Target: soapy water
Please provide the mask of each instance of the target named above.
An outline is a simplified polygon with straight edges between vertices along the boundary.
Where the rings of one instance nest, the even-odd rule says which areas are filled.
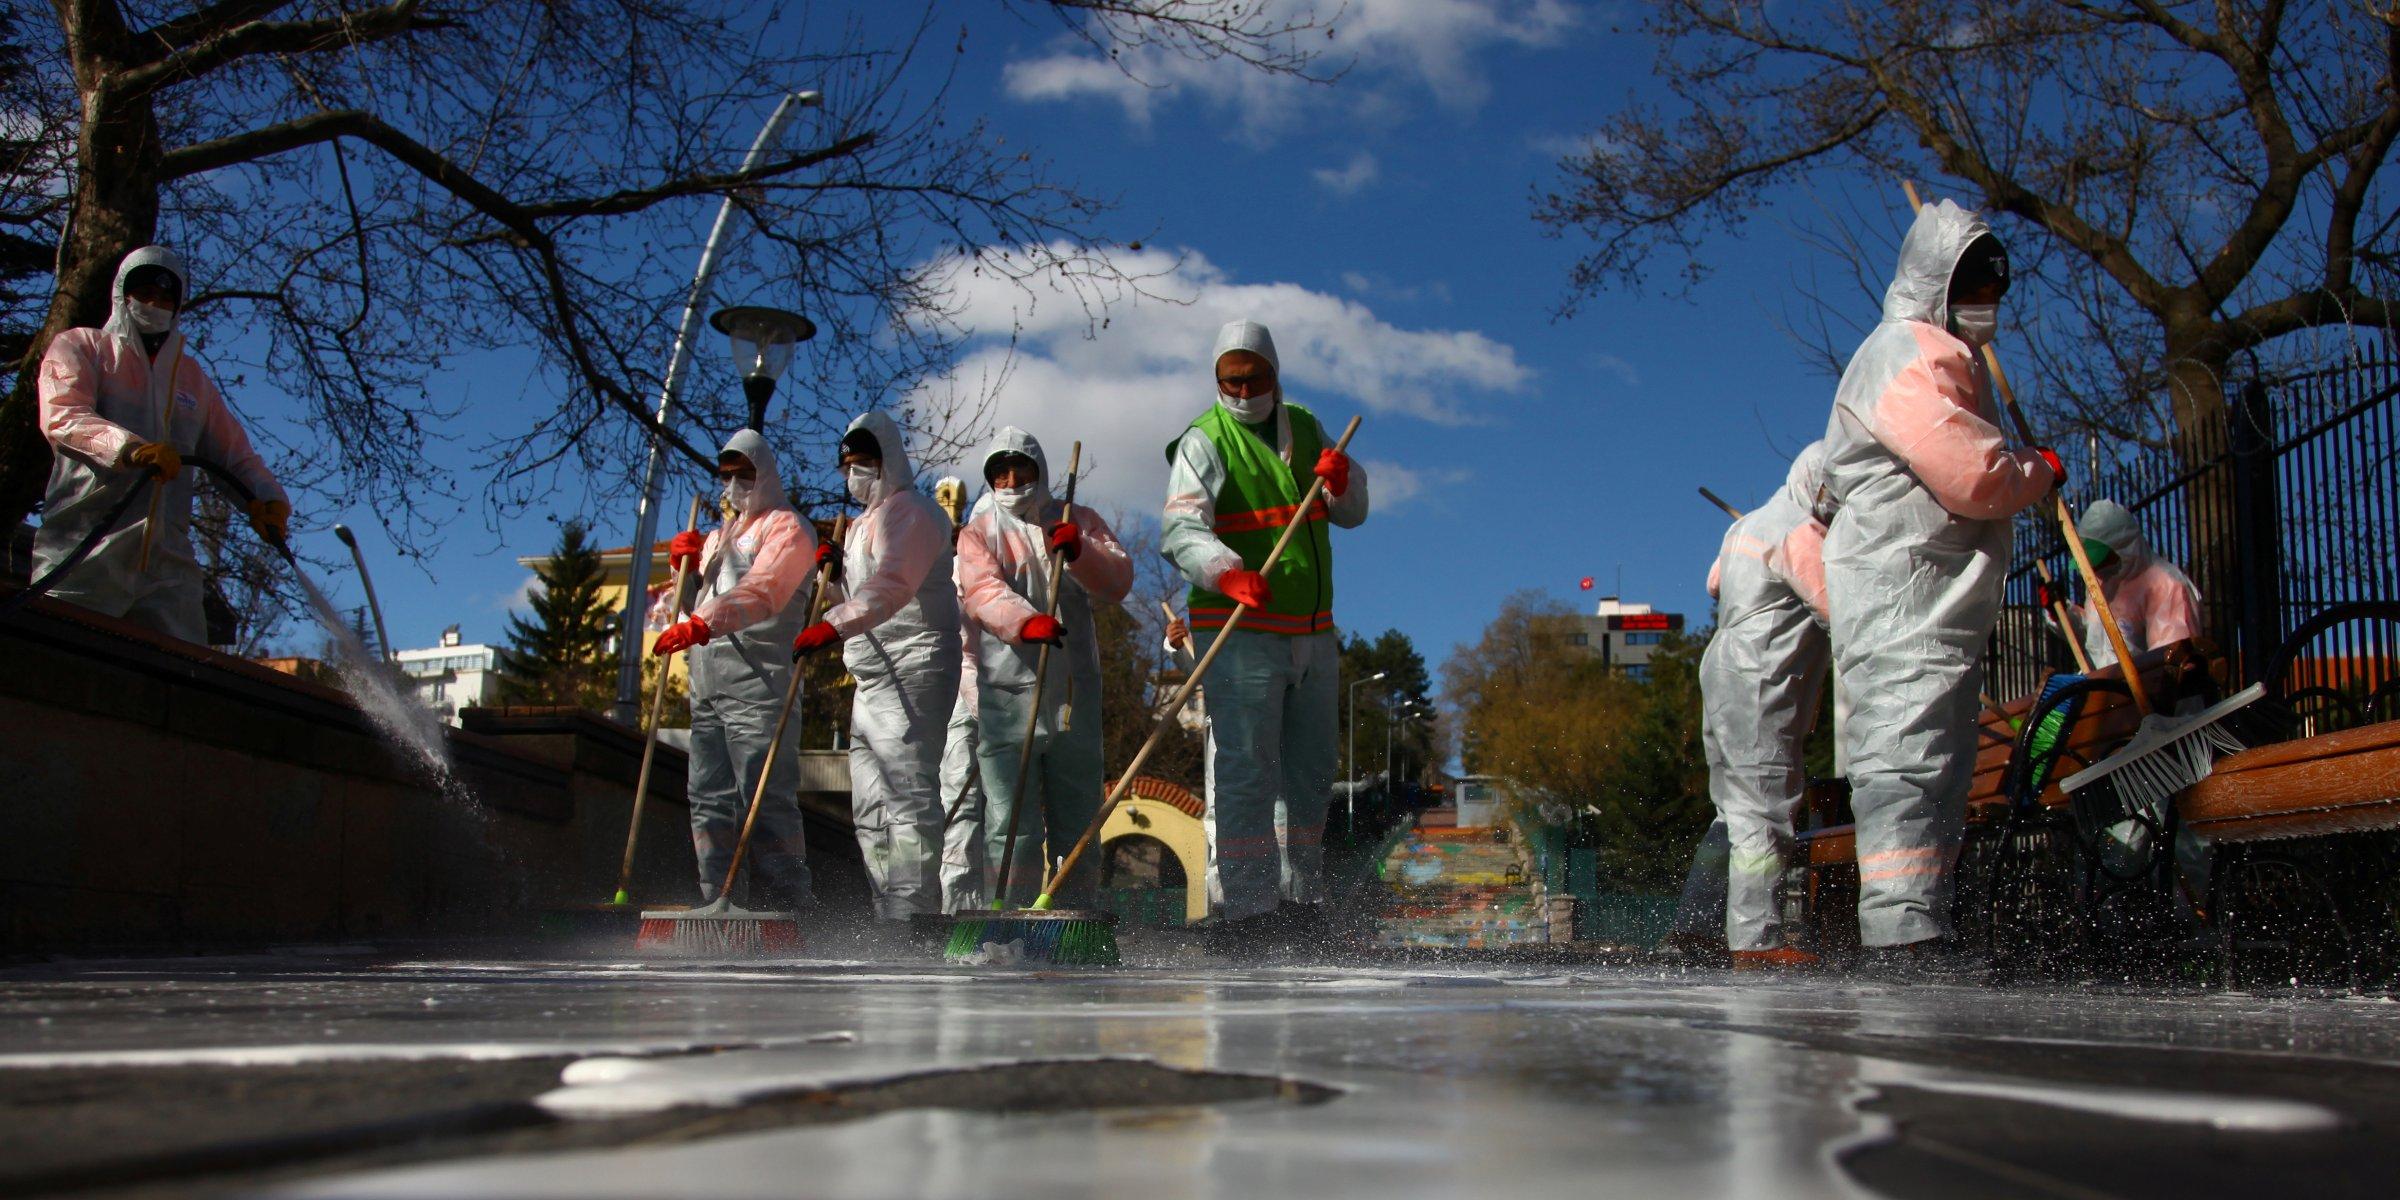
[[[304,570],[293,571],[306,595],[311,610],[331,641],[332,664],[351,698],[380,733],[423,769],[445,797],[479,812],[480,802],[458,777],[449,754],[445,727],[439,716],[402,687],[390,665],[369,650]]]

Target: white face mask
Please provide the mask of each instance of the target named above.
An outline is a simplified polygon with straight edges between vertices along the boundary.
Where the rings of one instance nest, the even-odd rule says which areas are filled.
[[[1031,485],[1009,488],[993,488],[992,493],[994,502],[1010,513],[1022,519],[1030,520],[1035,515],[1036,487]]]
[[[1265,419],[1272,414],[1279,395],[1279,389],[1269,391],[1255,397],[1244,399],[1219,392],[1218,401],[1243,423],[1255,423]]]
[[[874,501],[882,479],[880,466],[853,465],[843,469],[850,496],[862,505],[871,505]]]
[[[177,318],[177,311],[153,305],[137,300],[128,299],[128,312],[132,325],[142,333],[154,335],[167,333],[173,329]]]
[[[1957,336],[1973,345],[1981,346],[1990,344],[1996,336],[1998,304],[1983,305],[1963,305],[1952,308],[1952,327]]]
[[[726,481],[723,493],[724,504],[728,511],[737,514],[747,511],[755,490],[755,481],[738,479]]]

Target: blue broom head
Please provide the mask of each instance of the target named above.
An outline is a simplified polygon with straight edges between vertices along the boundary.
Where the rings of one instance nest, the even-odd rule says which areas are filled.
[[[1033,910],[1029,909],[962,915],[955,925],[944,955],[949,961],[980,965],[1024,964],[1113,966],[1121,962],[1114,933],[1115,914],[1094,910]]]

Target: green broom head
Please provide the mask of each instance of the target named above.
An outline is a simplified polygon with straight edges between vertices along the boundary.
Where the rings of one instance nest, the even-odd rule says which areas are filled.
[[[989,921],[985,918],[967,913],[961,913],[954,918],[944,954],[947,961],[963,961],[975,957],[980,950]]]
[[[1115,966],[1121,961],[1113,929],[1115,915],[1097,910],[1040,910],[1024,909],[976,920],[971,933],[965,920],[955,929],[944,956],[950,960],[994,964]]]
[[[623,889],[618,889],[610,904],[617,906],[629,906],[631,902],[628,892]]]
[[[2082,698],[2080,694],[2048,711],[2026,741],[2031,769],[2026,776],[2025,795],[2011,798],[2019,807],[2032,806],[2046,786],[2060,752],[2080,713]],[[2073,674],[2054,674],[2046,681],[2036,702],[2037,708],[2067,687],[2083,682],[2085,676]]]

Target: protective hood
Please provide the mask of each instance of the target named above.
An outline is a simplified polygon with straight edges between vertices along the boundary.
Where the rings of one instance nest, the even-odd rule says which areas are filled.
[[[1982,218],[1946,199],[1922,206],[1901,245],[1895,276],[1886,294],[1882,313],[1885,320],[1925,322],[1949,330],[1948,288],[1959,259],[1969,244],[1992,230]]]
[[[1829,450],[1821,438],[1803,448],[1791,464],[1785,484],[1785,496],[1797,509],[1829,523],[1836,504],[1823,487]]]
[[[128,254],[118,268],[112,286],[110,315],[103,328],[108,332],[124,338],[139,339],[141,333],[133,323],[126,288],[127,277],[138,268],[154,266],[168,270],[178,280],[184,299],[188,302],[191,290],[187,267],[179,253],[167,247],[153,245],[140,248]]]
[[[1218,402],[1244,422],[1254,422],[1263,418],[1269,408],[1278,407],[1282,397],[1280,364],[1271,333],[1263,323],[1242,319],[1229,322],[1220,329],[1210,359],[1212,390]],[[1237,350],[1249,351],[1263,357],[1277,373],[1277,388],[1266,395],[1244,402],[1228,397],[1214,387],[1214,372],[1217,364],[1226,354]]]
[[[2080,518],[2078,531],[2087,543],[2097,542],[2107,547],[2121,565],[2112,564],[2109,573],[2123,578],[2142,570],[2151,560],[2151,552],[2137,520],[2131,512],[2113,500],[2101,499],[2091,503]]]
[[[905,447],[905,439],[895,419],[882,411],[869,411],[854,419],[845,429],[844,436],[863,431],[876,442],[882,463],[882,492],[877,498],[878,503],[913,489],[914,478]]]
[[[748,501],[739,517],[745,521],[772,510],[791,507],[779,470],[774,452],[764,437],[754,430],[742,429],[730,436],[720,451],[738,453],[749,459],[756,471],[756,480],[752,487]]]
[[[998,431],[979,468],[987,480],[994,460],[1004,455],[1020,455],[1030,458],[1037,467],[1036,493],[1046,498],[1052,496],[1051,479],[1045,453],[1038,440],[1028,433],[1013,426],[1007,426]],[[991,494],[987,485],[986,497]]]

